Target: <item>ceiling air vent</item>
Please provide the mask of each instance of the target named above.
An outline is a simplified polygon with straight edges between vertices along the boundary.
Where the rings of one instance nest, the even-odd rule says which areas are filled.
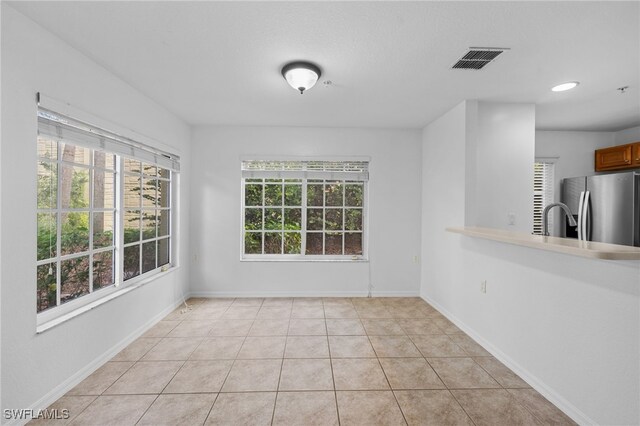
[[[496,59],[500,54],[509,49],[507,48],[490,48],[470,47],[468,52],[454,64],[453,63],[452,69],[465,69],[480,70],[488,64]]]

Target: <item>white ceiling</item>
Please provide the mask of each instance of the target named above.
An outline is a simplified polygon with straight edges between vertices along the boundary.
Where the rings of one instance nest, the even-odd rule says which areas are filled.
[[[45,2],[13,2],[11,5],[190,124],[361,127],[422,127],[464,99],[537,103],[537,129],[589,130],[617,130],[640,125],[640,2],[187,2]],[[318,85],[303,96],[293,91],[279,73],[287,61],[304,59],[316,62],[323,70],[321,81],[332,80],[332,86]],[[451,66],[470,46],[511,48],[482,71],[451,70]],[[581,81],[579,88],[563,93],[550,93],[550,86],[570,80]],[[631,87],[625,95],[618,94],[616,88],[627,85]]]

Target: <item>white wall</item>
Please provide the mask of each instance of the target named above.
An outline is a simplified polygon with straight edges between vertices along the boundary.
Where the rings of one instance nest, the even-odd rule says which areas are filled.
[[[614,145],[619,145],[634,142],[640,141],[640,126],[622,130],[615,133],[614,138]]]
[[[192,277],[192,294],[225,295],[366,295],[370,265],[375,295],[417,295],[419,291],[419,264],[413,262],[413,257],[420,254],[420,132],[416,130],[377,130],[316,128],[240,127],[196,127],[193,132],[192,201],[191,205]],[[371,156],[370,173],[369,245],[370,263],[302,262],[240,262],[241,190],[240,157],[251,155],[316,156]]]
[[[174,147],[184,160],[184,169],[189,171],[189,129],[186,124],[4,3],[2,7],[2,121],[1,170],[2,236],[1,245],[2,319],[2,408],[39,408],[55,399],[85,368],[98,367],[93,363],[137,332],[156,316],[174,305],[188,286],[188,268],[184,267],[38,335],[36,334],[35,277],[36,243],[36,134],[37,128],[35,94],[39,91],[51,97],[68,102],[75,107]],[[189,175],[183,172],[180,209],[186,210],[189,202]],[[184,214],[180,225],[183,232],[180,249],[184,256],[188,255],[188,222]]]
[[[441,156],[443,149],[453,146],[457,153],[467,143],[461,139],[466,126],[464,110],[473,106],[463,103],[426,127],[423,132],[423,193],[429,193],[435,200],[446,200],[452,205],[453,220],[444,209],[433,209],[423,205],[423,256],[421,294],[548,398],[582,424],[640,424],[640,375],[638,359],[640,336],[640,262],[632,261],[618,262],[593,260],[472,238],[446,232],[444,227],[451,226],[456,218],[461,226],[464,220],[453,212],[464,210],[465,193],[474,188],[464,187],[458,180],[454,185],[443,186],[439,184],[439,176],[467,175],[465,181],[474,181],[468,174],[474,169],[460,162],[458,158]],[[479,293],[481,280],[487,280],[487,294]],[[440,156],[440,162],[427,162],[434,156]],[[503,164],[496,162],[492,167],[501,168]]]

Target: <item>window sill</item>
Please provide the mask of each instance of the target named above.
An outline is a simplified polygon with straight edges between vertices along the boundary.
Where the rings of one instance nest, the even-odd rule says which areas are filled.
[[[160,270],[159,272],[150,276],[141,278],[140,280],[115,291],[101,298],[55,318],[37,325],[36,330],[36,334],[40,334],[50,329],[55,327],[108,302],[132,291],[149,283],[165,276],[179,269],[179,266],[174,266],[164,271]]]
[[[354,259],[341,259],[335,258],[329,259],[313,258],[309,259],[301,258],[241,258],[240,261],[243,262],[299,262],[322,263],[368,263],[369,259],[362,258]]]

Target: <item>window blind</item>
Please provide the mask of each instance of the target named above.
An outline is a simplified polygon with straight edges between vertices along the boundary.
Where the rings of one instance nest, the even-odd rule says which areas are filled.
[[[88,124],[54,112],[39,106],[38,111],[38,133],[62,142],[67,141],[73,144],[97,150],[108,152],[154,164],[175,171],[180,171],[180,160],[178,156],[115,134]]]
[[[249,178],[295,179],[318,179],[337,180],[368,181],[369,177],[369,172],[368,170],[369,162],[365,161],[326,161],[312,160],[306,161],[302,160],[282,161],[256,160],[244,160],[242,163],[242,178]]]
[[[543,213],[544,207],[553,202],[554,196],[554,163],[546,162],[536,162],[534,165],[534,188],[533,201],[534,205],[533,228],[533,233],[541,236],[543,225]],[[553,226],[553,215],[549,215],[549,233],[552,234]]]

